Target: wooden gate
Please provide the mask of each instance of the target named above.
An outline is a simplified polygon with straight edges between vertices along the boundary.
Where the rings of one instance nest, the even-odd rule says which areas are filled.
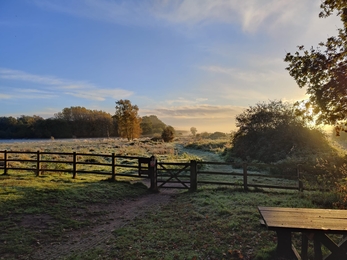
[[[195,189],[196,177],[196,161],[181,163],[170,163],[158,162],[156,167],[157,173],[157,188],[164,188],[187,189],[191,189],[189,190]]]

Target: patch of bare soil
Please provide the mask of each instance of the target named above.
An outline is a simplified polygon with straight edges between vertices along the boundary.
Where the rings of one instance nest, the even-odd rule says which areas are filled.
[[[138,198],[120,201],[115,201],[105,205],[95,205],[90,208],[86,209],[87,211],[100,212],[101,214],[91,221],[96,222],[95,227],[71,231],[65,231],[64,240],[63,242],[56,243],[48,241],[41,242],[39,249],[29,258],[31,259],[43,260],[50,259],[63,259],[75,253],[80,253],[91,249],[92,248],[99,248],[104,250],[107,252],[110,242],[114,241],[115,237],[111,232],[120,228],[129,223],[136,217],[144,217],[147,212],[156,211],[171,201],[177,193],[177,190],[162,189],[159,193],[148,194]]]

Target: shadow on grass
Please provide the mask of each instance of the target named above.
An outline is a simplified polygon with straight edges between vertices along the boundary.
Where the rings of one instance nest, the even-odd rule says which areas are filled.
[[[63,175],[58,176],[46,175],[35,177],[29,174],[1,175],[0,178],[0,255],[8,259],[19,259],[26,255],[30,254],[33,250],[39,246],[41,241],[59,241],[63,239],[64,232],[67,230],[74,230],[93,225],[91,219],[96,218],[106,213],[96,210],[89,210],[95,205],[106,204],[116,200],[122,200],[128,198],[134,198],[148,193],[148,189],[144,184],[139,182],[131,183],[128,181],[120,181],[110,182],[99,176],[96,177],[92,176],[80,177],[77,179],[71,179],[71,175]]]

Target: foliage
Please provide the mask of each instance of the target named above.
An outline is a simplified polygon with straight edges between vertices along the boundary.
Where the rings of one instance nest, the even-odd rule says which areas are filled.
[[[169,126],[165,127],[165,128],[162,133],[162,138],[164,141],[165,142],[172,142],[175,136],[175,130],[172,126]]]
[[[138,138],[141,134],[141,126],[140,128],[141,119],[138,114],[139,109],[136,105],[132,105],[130,101],[128,100],[118,100],[120,101],[116,101],[116,111],[114,117],[116,120],[118,127],[118,133],[119,133],[121,137],[127,138],[129,140],[133,140],[131,139]]]
[[[206,132],[202,132],[202,133],[196,135],[197,138],[203,138],[201,139],[208,138],[209,138],[210,134],[211,133]]]
[[[227,137],[227,135],[225,133],[221,132],[216,132],[212,133],[209,137],[209,139],[213,139],[214,140],[219,139],[223,139]]]
[[[217,153],[223,153],[225,149],[225,148],[230,147],[230,140],[226,138],[219,138],[221,139],[216,139],[214,140],[210,139],[206,139],[192,140],[188,142],[185,144],[185,148],[189,148],[194,149],[206,151]]]
[[[83,137],[83,138],[104,137],[115,136],[114,127],[114,123],[110,114],[102,111],[90,110],[83,107],[71,107],[69,108],[65,108],[60,112],[56,114],[54,118],[43,119],[43,118],[35,115],[33,116],[27,116],[23,115],[17,118],[9,117],[0,117],[0,138],[52,138],[50,137],[60,138]]]
[[[198,130],[194,127],[191,127],[190,130],[191,133],[194,137],[196,135],[197,131]]]
[[[224,139],[228,137],[229,136],[225,133],[221,132],[217,132],[219,131],[213,133],[203,132],[201,133],[196,135],[197,138],[201,140],[202,139],[211,139],[215,140],[220,139]]]
[[[325,43],[321,42],[318,48],[307,50],[302,46],[298,46],[298,50],[295,54],[287,53],[285,61],[289,63],[287,69],[289,73],[295,80],[300,88],[306,87],[309,100],[304,102],[307,110],[317,117],[317,123],[335,124],[341,121],[346,121],[347,117],[347,81],[346,75],[347,65],[346,61],[347,55],[347,2],[339,0],[326,0],[321,3],[322,12],[318,15],[321,17],[327,17],[331,15],[336,11],[343,24],[343,28],[338,29],[338,36],[328,38]]]
[[[233,135],[232,143],[231,154],[244,160],[255,160],[265,162],[274,162],[285,159],[289,156],[293,157],[301,155],[307,152],[312,153],[323,151],[329,152],[333,152],[325,136],[320,130],[308,127],[305,121],[296,116],[293,107],[289,104],[284,103],[280,101],[271,101],[268,103],[259,103],[254,106],[252,106],[236,117],[236,124],[239,128],[237,132]]]
[[[336,163],[326,160],[321,159],[317,161],[315,176],[317,185],[316,189],[320,191],[324,195],[316,196],[318,198],[325,198],[323,201],[328,205],[324,205],[328,207],[333,207],[341,209],[347,209],[347,188],[346,184],[347,178],[347,165],[341,161]],[[328,191],[334,191],[329,193],[331,196],[327,196],[327,190]],[[327,204],[326,197],[330,198]],[[319,201],[320,205],[324,202]]]
[[[145,135],[161,134],[164,129],[165,129],[166,125],[154,115],[149,115],[151,116],[146,116],[142,117],[141,123],[140,125],[142,130],[142,134]]]
[[[113,122],[112,118],[110,114],[103,111],[94,110],[90,110],[83,107],[71,107],[69,108],[65,108],[59,113],[55,114],[55,118],[62,121],[67,123],[71,130],[72,136],[79,137],[109,137],[113,129]]]

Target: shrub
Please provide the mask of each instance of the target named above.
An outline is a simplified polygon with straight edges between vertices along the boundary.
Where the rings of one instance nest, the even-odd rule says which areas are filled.
[[[162,134],[162,138],[164,141],[165,142],[172,142],[175,136],[175,131],[173,127],[172,126],[168,126],[163,130]]]
[[[237,125],[240,129],[233,136],[232,142],[231,155],[247,161],[247,158],[268,163],[283,160],[289,157],[298,157],[301,155],[326,153],[335,154],[337,153],[330,145],[324,133],[318,129],[310,128],[304,120],[297,117],[291,105],[282,103],[281,101],[273,101],[267,104],[262,103],[248,109],[236,117]]]

